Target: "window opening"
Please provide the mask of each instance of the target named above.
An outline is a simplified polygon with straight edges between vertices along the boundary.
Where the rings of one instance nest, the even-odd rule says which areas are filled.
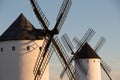
[[[43,47],[39,47],[40,52],[42,48]]]
[[[27,50],[30,50],[30,46],[27,46]]]
[[[3,48],[1,48],[1,52],[3,52]]]
[[[12,50],[13,51],[15,51],[15,47],[13,45]]]

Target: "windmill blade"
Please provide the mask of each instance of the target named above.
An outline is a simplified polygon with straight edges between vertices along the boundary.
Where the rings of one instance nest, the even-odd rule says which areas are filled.
[[[60,60],[62,65],[63,65],[63,68],[67,70],[69,77],[70,75],[69,80],[79,80],[79,76],[76,72],[73,66],[72,67],[72,63],[69,63],[71,59],[69,57],[63,47],[61,43],[57,37],[57,36],[53,39],[53,43],[56,49],[57,53],[57,55],[59,59]],[[76,73],[76,74],[75,75],[75,73]]]
[[[90,27],[80,41],[79,39],[75,37],[73,38],[74,42],[78,42],[77,47],[76,45],[78,52],[80,50],[85,43],[90,41],[94,35],[95,33],[96,32],[92,29]]]
[[[62,80],[65,74],[66,73],[67,73],[68,77],[69,76],[68,71],[67,69],[69,68],[65,67],[64,68],[62,71],[60,75],[60,79]],[[69,58],[69,60],[70,60],[70,59]],[[68,60],[68,62],[69,62],[69,61]],[[69,65],[70,65],[70,64],[69,63]],[[65,72],[65,71],[66,71],[66,72]]]
[[[78,69],[82,72],[84,76],[86,76],[88,71],[87,72],[87,68],[78,60],[74,61],[76,62]],[[67,67],[65,67],[62,71],[60,75],[61,80],[65,74],[66,70],[67,72]],[[69,60],[69,64],[71,62],[70,59],[71,61],[73,57],[72,56]],[[75,72],[78,74],[78,71]]]
[[[101,63],[105,70],[109,73],[112,71],[110,67],[104,62],[106,61],[101,60]]]
[[[53,53],[48,54],[47,51],[49,51],[49,47],[51,43],[52,37],[50,37],[49,40],[44,40],[44,42],[42,46],[42,49],[38,55],[34,68],[34,72],[33,70],[35,76],[34,79],[35,80],[37,80],[39,78],[40,80],[43,74],[45,69],[43,69],[43,70],[42,69],[43,67],[44,65],[47,66],[48,63],[52,54]],[[41,69],[42,71],[42,72],[41,73]],[[52,49],[52,51],[53,51],[53,50]],[[45,68],[47,67],[44,67]],[[38,75],[39,75],[39,76],[38,77]]]
[[[110,80],[112,80],[111,76],[110,78],[110,73],[112,70],[102,59],[100,64],[102,68],[105,72]]]
[[[112,80],[112,78],[111,78],[109,73],[111,72],[111,68],[101,59],[101,63],[100,64],[102,68],[105,72],[110,80]],[[97,44],[96,44],[95,48],[94,48],[97,53],[106,41],[104,37],[101,37]]]
[[[30,0],[30,2],[32,6],[34,12],[38,20],[41,25],[41,26],[44,30],[48,30],[48,27],[50,24],[48,20],[39,6],[38,2],[36,1],[38,0]]]
[[[76,62],[78,68],[83,74],[85,77],[88,73],[88,71],[86,67],[78,60],[74,61]]]
[[[102,63],[100,63],[100,64],[102,68],[105,72],[110,80],[112,80],[112,78],[110,76],[109,72],[107,71]]]
[[[35,76],[34,80],[40,80],[42,77],[47,66],[47,65],[49,63],[50,59],[54,51],[53,44],[52,43],[47,52],[47,54],[44,56],[44,58],[43,58],[43,54],[42,54],[41,55],[39,54],[39,56],[38,55],[37,62],[35,64],[33,72]],[[41,54],[44,48],[40,51]],[[40,64],[41,62],[42,61],[42,65]],[[42,61],[43,60],[43,61]],[[40,65],[40,66],[39,65]]]
[[[81,47],[82,43],[76,36],[73,38],[73,42],[76,44],[76,49],[78,49],[80,45]]]
[[[98,52],[104,44],[106,41],[107,40],[103,37],[101,37],[97,43],[94,48],[95,52]]]
[[[53,30],[57,33],[55,34],[58,34],[61,28],[64,23],[68,13],[71,6],[72,2],[71,0],[64,0],[62,4],[61,8],[58,14],[58,17],[57,17],[55,26]]]
[[[75,36],[72,41],[77,45],[81,45],[83,43]]]
[[[41,68],[42,70],[42,65],[44,65],[44,61],[46,61],[48,57],[46,59],[46,55],[49,54],[47,52],[51,44],[53,39],[54,39],[53,36],[54,38],[54,34],[49,34],[48,37],[45,37],[45,42],[47,43],[43,44],[43,50],[42,50],[40,54],[39,52],[38,58],[36,61],[36,63],[39,63],[39,65],[37,65],[37,72],[38,73]],[[35,78],[34,79],[36,80],[37,78],[37,74],[36,74],[35,73]],[[40,55],[42,54],[42,56],[39,56]],[[50,58],[48,61],[49,63]],[[46,65],[48,64],[47,62]],[[44,72],[43,71],[43,73],[44,73]],[[41,78],[41,77],[40,76],[40,78]]]
[[[63,13],[66,6],[68,2],[68,0],[64,0],[62,4],[59,12],[57,16],[56,21],[58,21],[58,19],[59,19],[61,14]]]
[[[101,63],[100,64],[102,68],[105,72],[110,80],[112,80],[112,79],[109,74],[111,72],[111,68],[101,59]],[[94,48],[95,52],[98,52],[104,44],[106,41],[107,40],[103,37],[101,37],[97,43]]]
[[[65,33],[61,38],[61,39],[63,43],[63,44],[68,52],[69,53],[70,51],[73,55],[74,52],[73,50],[74,48],[74,47],[67,34]]]
[[[65,37],[61,37],[62,42],[64,46],[68,53],[71,52],[71,48],[69,48],[69,46],[64,38]]]

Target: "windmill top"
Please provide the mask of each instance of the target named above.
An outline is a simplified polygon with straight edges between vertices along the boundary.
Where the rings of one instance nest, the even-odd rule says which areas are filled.
[[[81,50],[80,51],[77,55],[76,59],[83,59],[96,58],[100,59],[100,58],[97,54],[91,47],[88,43],[85,43]]]
[[[19,15],[19,16],[10,26],[0,37],[0,41],[4,41],[15,40],[32,40],[41,39],[41,36],[43,36],[43,31],[39,29],[36,29],[25,17],[22,13]]]

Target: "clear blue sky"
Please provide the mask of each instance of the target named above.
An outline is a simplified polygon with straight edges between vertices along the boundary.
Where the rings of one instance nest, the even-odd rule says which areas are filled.
[[[72,37],[76,36],[80,38],[82,37],[85,32],[89,27],[93,28],[96,32],[96,34],[95,36],[90,43],[92,46],[93,48],[96,43],[98,39],[102,36],[104,36],[107,40],[107,41],[100,51],[98,53],[107,64],[109,64],[112,69],[112,71],[111,75],[113,79],[114,80],[120,80],[120,48],[119,50],[120,42],[120,35],[119,37],[120,31],[120,1],[118,0],[72,0],[73,3],[72,4],[71,8],[64,25],[63,26],[61,30],[61,32],[59,36],[66,32],[70,37],[72,40]],[[0,0],[0,34],[2,34],[12,23],[19,15],[21,13],[23,13],[32,24],[37,28],[41,28],[39,25],[37,20],[32,10],[31,4],[30,4],[29,0]],[[38,0],[39,4],[49,21],[50,21],[51,25],[50,29],[52,29],[55,23],[55,20],[60,7],[63,0]],[[60,73],[60,70],[58,70],[61,66],[55,55],[53,55],[51,62],[51,73],[54,75]],[[53,80],[59,77],[56,75],[56,77],[54,77],[51,75],[50,79]],[[105,76],[104,72],[102,77],[103,79],[101,80],[108,80]]]

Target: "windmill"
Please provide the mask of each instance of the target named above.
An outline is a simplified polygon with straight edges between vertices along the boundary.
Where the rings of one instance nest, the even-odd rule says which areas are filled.
[[[46,36],[45,36],[44,40],[45,39],[40,53],[39,54],[36,61],[33,73],[34,73],[35,77],[34,80],[41,79],[42,76],[45,70],[48,63],[49,62],[53,52],[50,50],[53,49],[57,52],[58,57],[61,62],[63,67],[67,67],[68,69],[67,74],[70,80],[76,80],[74,73],[75,73],[73,68],[72,65],[68,65],[68,58],[67,54],[66,54],[64,49],[62,49],[62,47],[60,46],[62,46],[58,38],[54,36],[60,33],[59,32],[67,16],[69,10],[72,3],[71,0],[64,0],[61,7],[56,20],[56,23],[53,29],[51,30],[48,29],[49,23],[49,22],[40,8],[36,0],[30,0],[30,1],[32,5],[33,10],[36,16],[44,31]]]
[[[74,53],[73,48],[74,48],[72,44],[67,35],[68,34],[64,34],[61,39],[62,39],[64,45],[68,52],[69,52],[73,55],[69,60],[69,64],[71,64],[73,60],[74,60],[77,55],[75,54]],[[82,38],[81,40],[82,41],[78,43],[81,43],[77,45],[77,49],[78,48],[76,52],[76,53],[80,52],[78,51],[81,50],[82,46],[87,42],[89,42],[92,38],[94,36],[95,32],[93,29],[89,28]],[[68,70],[67,67],[65,67],[60,76],[61,80],[62,79],[66,71]]]
[[[68,34],[64,34],[62,37],[62,40],[66,47],[69,52],[70,52],[70,50],[73,55],[73,57],[77,57],[75,58],[75,66],[78,68],[77,71],[79,68],[80,72],[81,73],[82,73],[84,77],[85,77],[90,74],[91,76],[92,74],[89,69],[89,72],[87,68],[85,64],[84,66],[84,60],[83,63],[78,59],[84,59],[85,58],[86,60],[85,56],[79,54],[81,53],[88,55],[89,55],[90,58],[94,57],[92,58],[98,58],[98,60],[101,59],[98,55],[95,54],[98,52],[105,42],[106,41],[104,37],[103,38],[102,36],[96,45],[94,49],[94,52],[87,42],[83,45],[83,42],[81,41],[76,37],[73,39],[74,41],[77,45],[77,51],[75,52],[73,51],[73,47],[71,41],[70,41],[68,36],[66,35]],[[107,75],[110,80],[112,80],[112,79],[109,74],[111,71],[111,70],[107,64],[102,60],[101,60],[100,64],[97,65],[100,65]],[[91,52],[95,53],[93,55],[91,54],[86,54],[87,52],[86,53],[87,50],[84,51],[83,48],[85,49],[85,46],[89,48],[88,51],[89,52],[93,51]],[[61,74],[61,78],[62,78],[64,73],[67,69],[64,69]],[[100,72],[100,70],[99,70],[96,72],[96,69],[95,71],[97,74],[98,72],[99,80],[101,79],[99,75]],[[81,50],[80,51],[78,46],[82,46]],[[70,63],[74,60],[74,58],[73,60],[72,58]],[[93,80],[93,78],[91,79],[86,79],[89,80]],[[87,62],[88,63],[90,64],[88,59]],[[95,73],[93,76],[95,77]],[[94,72],[94,70],[91,71]],[[85,79],[83,78],[82,78],[83,80]],[[93,65],[92,68],[94,67]],[[96,77],[95,80],[97,79]],[[96,65],[95,66],[96,68]],[[79,75],[79,72],[78,73]]]

